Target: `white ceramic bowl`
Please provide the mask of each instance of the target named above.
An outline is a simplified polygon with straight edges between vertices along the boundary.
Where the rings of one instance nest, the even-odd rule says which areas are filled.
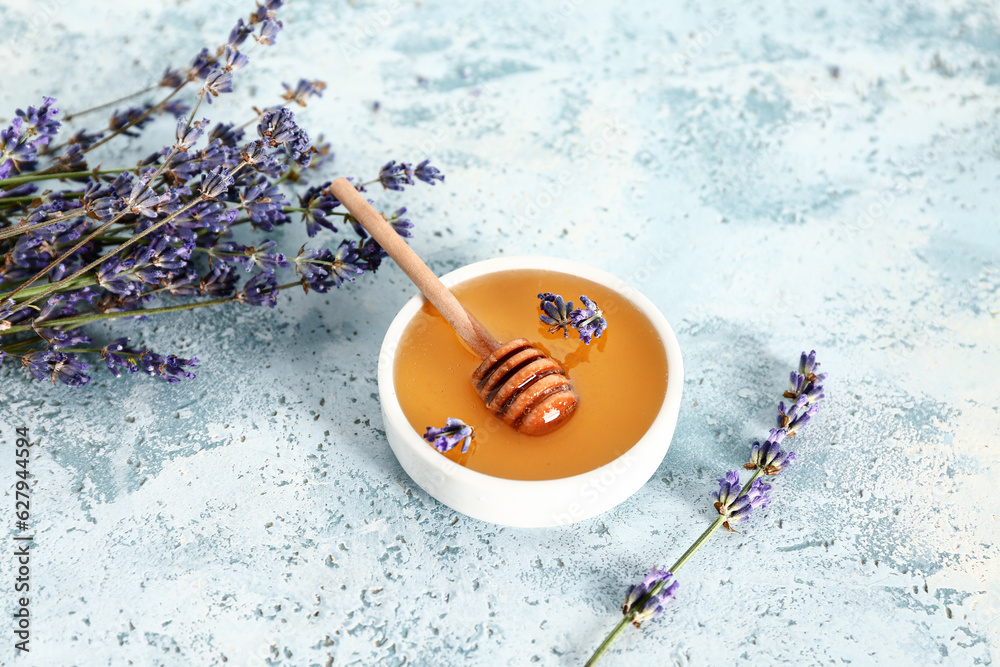
[[[677,420],[683,384],[683,364],[679,345],[669,324],[657,308],[635,288],[611,274],[571,260],[537,256],[521,256],[481,261],[450,272],[441,278],[448,287],[485,274],[521,269],[547,269],[574,275],[608,286],[636,306],[650,321],[657,331],[665,349],[669,375],[664,401],[656,418],[644,436],[626,453],[609,463],[586,473],[559,479],[535,481],[498,478],[465,468],[438,453],[409,424],[400,405],[394,385],[393,372],[397,347],[407,325],[426,301],[418,293],[404,305],[392,322],[383,341],[379,357],[378,382],[383,419],[388,442],[406,473],[429,494],[449,507],[477,519],[515,527],[544,527],[568,524],[590,518],[619,504],[636,492],[655,472],[668,450]]]

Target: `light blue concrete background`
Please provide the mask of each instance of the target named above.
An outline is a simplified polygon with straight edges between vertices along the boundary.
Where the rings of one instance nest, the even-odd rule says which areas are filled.
[[[138,377],[114,381],[104,374],[82,391],[28,383],[6,365],[1,373],[0,436],[9,445],[14,427],[26,424],[40,441],[33,456],[35,547],[32,652],[15,660],[6,628],[0,662],[21,665],[481,665],[580,665],[618,618],[624,589],[655,564],[670,564],[711,519],[714,479],[743,461],[748,442],[765,434],[788,372],[801,349],[816,348],[831,377],[823,410],[796,443],[801,462],[777,480],[772,506],[738,535],[717,535],[681,573],[681,596],[661,618],[625,635],[607,659],[607,665],[718,664],[996,665],[1000,635],[997,485],[1000,425],[1000,232],[997,191],[1000,168],[1000,14],[992,3],[738,3],[444,2],[291,2],[277,49],[255,55],[235,94],[204,111],[214,119],[249,119],[249,104],[272,102],[283,79],[324,78],[328,93],[299,116],[312,133],[332,137],[338,156],[330,175],[371,175],[387,160],[433,158],[447,174],[446,184],[377,197],[386,208],[406,203],[417,226],[413,245],[439,272],[499,254],[545,253],[581,259],[634,282],[661,308],[678,333],[688,368],[682,412],[672,447],[653,480],[616,510],[568,528],[504,530],[454,513],[412,485],[383,441],[374,376],[380,336],[413,289],[394,266],[330,296],[287,295],[274,312],[233,308],[95,329],[98,336],[127,331],[157,350],[201,357],[198,380],[170,387]],[[164,68],[223,40],[246,3],[4,1],[2,115],[53,94],[71,111],[130,92]],[[130,162],[170,139],[169,123],[104,158],[104,165]],[[11,557],[0,558],[2,608],[11,608]],[[4,463],[4,512],[13,505],[11,456]],[[295,229],[282,238],[296,248],[302,233]]]

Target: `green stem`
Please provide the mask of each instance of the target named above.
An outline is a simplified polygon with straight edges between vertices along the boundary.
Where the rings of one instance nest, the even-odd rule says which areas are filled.
[[[48,180],[60,180],[70,178],[80,178],[93,175],[116,174],[133,170],[134,167],[126,168],[82,171],[70,172],[60,172],[56,171],[48,173],[43,172],[11,177],[6,179],[0,180],[0,188],[6,189],[6,186],[13,185],[17,185],[30,182]]]
[[[604,654],[626,629],[630,623],[634,614],[630,614],[624,616],[602,643],[587,662],[584,667],[593,667],[602,658]]]
[[[96,276],[87,276],[80,280],[73,282],[61,287],[58,291],[66,291],[97,284]],[[23,297],[30,297],[40,293],[48,288],[51,284],[44,284],[26,288],[19,293]],[[13,291],[0,293],[0,302],[5,301]]]
[[[719,515],[682,555],[668,571],[675,575],[724,523],[727,518],[723,515]],[[607,636],[588,661],[585,667],[593,667],[620,636],[634,617],[635,613],[633,610],[630,614],[626,614],[623,618]],[[665,582],[661,581],[656,583],[652,588],[633,605],[633,609],[641,608],[643,602],[659,594],[665,586]],[[758,468],[747,483],[742,487],[740,495],[747,494],[756,479],[763,473],[763,469]]]
[[[32,304],[40,298],[59,289],[66,283],[88,272],[116,254],[156,231],[166,224],[179,217],[198,203],[207,198],[203,195],[199,197],[195,197],[184,206],[162,220],[157,222],[96,260],[78,270],[70,276],[56,283],[49,285],[47,290],[27,301],[20,303],[21,306]],[[125,213],[123,212],[91,234],[86,240],[100,234]],[[225,174],[225,178],[232,177],[242,169],[247,163],[242,162]],[[37,277],[48,272],[52,268],[51,266],[35,276]]]
[[[50,328],[71,326],[75,327],[97,321],[177,312],[218,305],[235,301],[238,296],[234,296],[220,298],[207,301],[181,304],[174,306],[102,313],[69,317],[44,322],[45,328]],[[31,325],[17,325],[0,332],[0,337],[32,330]],[[294,282],[275,287],[277,291],[288,289],[294,287],[301,287],[302,282]]]
[[[669,571],[674,574],[687,563],[687,562],[702,545],[722,526],[725,521],[725,517],[720,514],[710,525],[695,541],[683,555],[678,560]],[[656,584],[661,588],[662,584]],[[656,590],[657,594],[660,591]]]
[[[175,88],[162,100],[137,118],[117,130],[113,131],[110,135],[98,141],[82,152],[82,154],[86,154],[109,141],[115,137],[141,122],[154,112],[159,110],[177,93],[187,85],[188,81],[184,81],[179,86]]]
[[[76,117],[80,116],[112,106],[152,91],[161,86],[157,84],[140,91],[135,92],[112,101],[74,113],[66,113],[63,120],[67,122]]]
[[[14,204],[29,203],[44,196],[42,195],[36,194],[20,196],[0,198],[0,206],[7,204]],[[63,195],[63,199],[74,199],[82,197],[84,193],[72,192]]]
[[[30,232],[39,229],[79,217],[87,212],[85,208],[81,207],[59,216],[32,225],[22,226],[16,226],[0,229],[0,240],[22,235]]]

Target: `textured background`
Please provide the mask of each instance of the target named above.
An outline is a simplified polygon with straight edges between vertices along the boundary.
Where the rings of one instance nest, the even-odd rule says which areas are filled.
[[[1000,264],[997,182],[1000,172],[1000,14],[990,2],[825,3],[806,12],[794,3],[589,3],[572,0],[504,3],[297,2],[284,11],[285,32],[237,78],[238,92],[203,111],[215,119],[249,119],[249,105],[271,103],[282,80],[324,78],[330,88],[299,116],[306,127],[333,140],[338,156],[329,174],[372,175],[386,160],[431,157],[447,174],[446,184],[379,196],[379,205],[407,205],[417,226],[413,245],[439,272],[498,254],[540,253],[578,258],[631,280],[658,305],[676,329],[688,366],[684,402],[672,448],[654,478],[628,502],[592,520],[553,530],[507,530],[458,515],[427,496],[402,473],[382,436],[374,375],[381,334],[413,289],[394,265],[328,297],[285,293],[275,312],[232,308],[114,326],[160,350],[200,356],[199,379],[171,387],[138,376],[115,381],[103,373],[81,390],[27,383],[9,363],[1,370],[0,427],[6,452],[16,426],[27,425],[39,440],[34,456],[33,652],[14,660],[9,638],[0,646],[0,663],[31,665],[317,665],[580,664],[617,619],[624,589],[655,564],[670,564],[711,519],[710,492],[718,475],[742,462],[749,441],[766,434],[787,374],[801,349],[817,348],[831,376],[821,414],[796,440],[801,462],[778,479],[772,505],[738,535],[717,535],[682,572],[680,597],[661,618],[623,636],[606,664],[997,664],[1000,639],[997,490],[1000,456]],[[68,111],[132,92],[169,63],[184,65],[200,46],[220,43],[246,3],[3,1],[1,116],[53,94]],[[125,165],[170,139],[170,122],[103,160]],[[11,558],[0,558],[4,610],[11,607]],[[11,455],[3,463],[4,512],[13,505]],[[282,237],[290,248],[302,234],[293,229]]]

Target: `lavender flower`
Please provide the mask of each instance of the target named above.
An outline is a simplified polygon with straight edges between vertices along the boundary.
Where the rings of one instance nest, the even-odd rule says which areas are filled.
[[[273,273],[276,268],[288,268],[290,265],[283,254],[270,252],[277,245],[274,241],[266,239],[263,243],[256,247],[248,247],[245,252],[246,258],[244,261],[245,270],[250,271],[253,266],[258,266],[262,271],[266,272]]]
[[[249,58],[234,47],[227,44],[224,48],[222,59],[223,64],[222,69],[227,72],[232,72],[242,68],[248,64]]]
[[[326,86],[325,82],[317,80],[311,81],[301,78],[294,89],[286,83],[281,83],[285,90],[282,98],[287,101],[293,101],[305,108],[308,98],[315,96],[320,98]]]
[[[461,442],[463,444],[461,452],[466,453],[470,447],[473,439],[475,438],[474,429],[459,419],[453,418],[448,418],[444,427],[436,428],[428,427],[422,437],[441,453],[447,453]]]
[[[718,480],[720,487],[718,491],[712,493],[715,509],[727,519],[722,525],[731,532],[736,532],[730,525],[746,520],[753,509],[766,507],[769,501],[767,494],[771,487],[758,478],[753,483],[747,493],[742,494],[738,471],[729,471],[724,478]]]
[[[0,283],[8,294],[0,300],[0,358],[17,357],[32,377],[79,387],[89,382],[88,367],[77,355],[100,353],[104,365],[114,376],[141,371],[172,382],[191,377],[197,361],[130,348],[126,337],[93,351],[86,330],[69,328],[60,320],[93,312],[143,318],[151,303],[170,294],[180,302],[197,296],[272,308],[277,302],[278,282],[275,272],[291,264],[274,241],[234,237],[232,232],[241,214],[253,225],[241,228],[250,234],[289,222],[289,203],[279,181],[302,184],[307,232],[314,235],[320,227],[336,231],[331,214],[339,204],[325,185],[309,189],[307,168],[316,168],[332,158],[330,143],[321,140],[315,147],[290,110],[278,106],[261,111],[255,139],[247,143],[242,129],[229,122],[190,121],[179,89],[187,82],[199,82],[201,97],[209,99],[233,90],[233,73],[251,64],[244,46],[251,34],[259,44],[273,44],[282,27],[277,15],[282,0],[258,0],[256,9],[233,27],[227,42],[215,49],[202,49],[185,69],[165,69],[157,84],[170,90],[166,99],[115,111],[107,123],[112,135],[138,136],[146,126],[168,113],[177,117],[170,143],[138,159],[125,159],[128,170],[108,177],[87,162],[87,152],[105,135],[81,130],[51,149],[60,126],[54,98],[20,111],[0,131],[0,180],[15,174],[34,174],[41,160],[49,160],[38,176],[51,175],[52,189],[32,183],[9,183],[0,193],[0,228],[7,230],[0,242]],[[363,233],[359,242],[344,240],[328,249],[301,251],[294,264],[306,290],[325,291],[377,269],[386,252]],[[386,184],[396,190],[416,178],[433,184],[444,177],[425,160],[414,175],[408,164],[390,165]],[[284,102],[305,105],[310,98],[324,94],[325,82],[302,79],[294,86],[284,85]],[[410,236],[412,225],[401,206],[387,219],[400,236]],[[108,233],[86,238],[96,227],[113,221],[120,224]],[[90,264],[78,283],[59,284],[62,279]],[[87,177],[56,177],[69,169],[88,173]],[[252,272],[242,284],[236,264]],[[19,286],[30,279],[34,284],[29,291]],[[207,305],[203,300],[179,308]]]
[[[79,361],[74,354],[47,350],[37,350],[25,354],[22,358],[22,364],[36,380],[45,381],[51,378],[53,383],[60,382],[71,387],[77,387],[89,384],[90,378],[85,371],[89,368],[89,364]]]
[[[215,167],[208,175],[203,178],[200,188],[203,198],[213,200],[218,198],[224,194],[234,183],[233,177],[226,172],[222,167]]]
[[[103,348],[102,347],[101,355],[108,369],[116,378],[121,377],[123,369],[129,373],[134,373],[139,370],[136,360],[138,353],[132,350],[125,348],[130,338],[122,337],[113,341]]]
[[[429,160],[424,160],[413,170],[413,174],[416,178],[433,186],[436,180],[444,181],[444,177],[437,168],[434,167],[429,164]]]
[[[153,107],[147,104],[140,107],[133,107],[119,113],[117,108],[113,113],[109,121],[109,129],[114,132],[121,130],[123,135],[134,137],[139,137],[139,131],[146,125],[153,121],[152,115],[143,116]]]
[[[277,302],[277,282],[273,273],[261,272],[251,278],[240,292],[236,296],[237,302],[255,306],[261,306],[274,307]]]
[[[206,77],[202,88],[202,92],[205,96],[206,101],[211,104],[213,98],[221,94],[232,92],[233,88],[232,83],[232,73],[220,67],[215,67],[210,71]]]
[[[300,130],[294,120],[294,113],[283,107],[267,111],[263,114],[257,126],[258,135],[272,147],[276,147],[295,140]]]
[[[236,284],[239,278],[230,266],[223,264],[213,268],[200,282],[200,292],[204,295],[216,297],[226,297],[230,296],[234,293]]]
[[[299,198],[299,207],[305,209],[302,213],[302,219],[306,224],[307,233],[311,238],[318,233],[321,227],[336,232],[337,228],[327,216],[336,208],[340,206],[340,202],[333,197],[329,190],[330,182],[326,182],[322,186],[308,188]]]
[[[254,225],[268,231],[272,231],[275,226],[288,222],[288,218],[285,214],[283,208],[289,204],[278,187],[261,178],[247,185],[240,195],[240,203],[246,211]]]
[[[569,334],[569,328],[572,324],[570,314],[573,309],[573,301],[566,302],[562,296],[549,292],[543,292],[536,296],[541,300],[540,307],[544,313],[539,319],[545,324],[549,325],[548,333],[554,333],[562,328],[565,339]]]
[[[571,325],[579,330],[580,339],[588,346],[593,338],[599,338],[607,327],[607,323],[599,306],[584,294],[580,298],[585,307],[574,310],[570,313]]]
[[[198,358],[184,359],[171,355],[163,356],[144,349],[139,355],[138,362],[139,368],[148,375],[161,378],[172,384],[184,379],[195,379],[195,374],[184,369],[197,367]]]
[[[245,24],[241,17],[230,33],[227,43],[233,47],[239,47],[246,39],[249,35],[253,33],[253,28]]]
[[[405,185],[413,185],[413,181],[411,177],[412,171],[410,165],[406,163],[400,163],[397,165],[395,161],[390,161],[383,166],[380,170],[378,179],[385,189],[398,191],[402,191]]]
[[[639,628],[641,623],[658,615],[663,611],[666,602],[675,598],[680,583],[675,581],[671,572],[665,568],[658,568],[654,565],[651,572],[638,585],[630,585],[626,592],[625,602],[621,610],[626,617],[633,613],[632,622],[635,627]],[[652,593],[653,589],[657,589],[657,593]]]
[[[364,273],[358,250],[354,242],[345,240],[340,245],[335,253],[327,249],[306,249],[304,245],[295,259],[296,271],[303,276],[303,285],[306,290],[313,289],[324,294],[331,287],[339,287],[346,281],[355,283],[355,277]]]
[[[770,476],[776,475],[788,465],[795,461],[796,456],[794,452],[786,452],[780,449],[782,440],[786,437],[787,432],[783,429],[771,429],[769,437],[765,441],[763,445],[756,440],[751,446],[750,461],[743,467],[750,470],[763,469],[763,473]]]
[[[399,236],[406,238],[413,237],[409,230],[413,227],[413,224],[407,219],[400,217],[405,214],[407,209],[403,207],[394,212],[388,220],[387,220],[392,228],[396,231]]]
[[[183,116],[179,120],[176,128],[174,148],[179,151],[187,151],[195,144],[207,126],[210,121],[206,118],[199,121],[194,121],[188,128],[188,119]]]
[[[277,34],[281,31],[282,25],[280,21],[267,20],[261,27],[260,35],[255,35],[255,39],[262,45],[273,45],[275,42]]]

